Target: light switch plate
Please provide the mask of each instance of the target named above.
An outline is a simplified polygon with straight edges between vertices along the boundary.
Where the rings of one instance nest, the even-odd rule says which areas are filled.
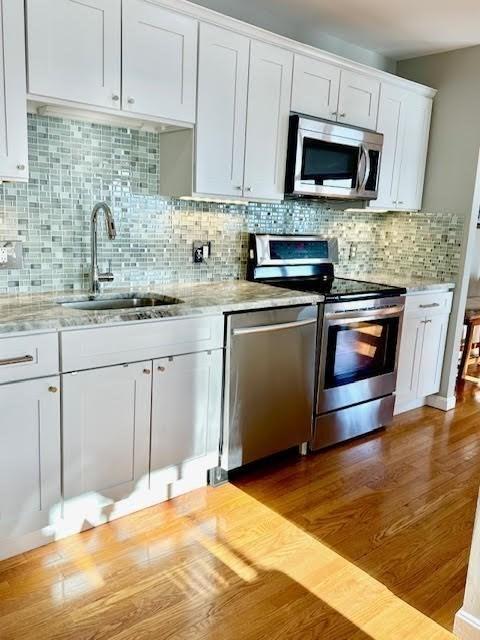
[[[19,269],[23,267],[23,249],[22,242],[18,241],[12,241],[0,240],[0,269]]]

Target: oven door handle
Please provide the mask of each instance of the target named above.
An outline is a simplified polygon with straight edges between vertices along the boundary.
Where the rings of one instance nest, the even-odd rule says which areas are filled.
[[[393,317],[400,317],[404,310],[404,306],[397,306],[383,309],[363,311],[355,310],[337,313],[326,313],[324,317],[331,324],[339,324],[346,320],[353,322],[360,321],[372,321],[384,318]]]

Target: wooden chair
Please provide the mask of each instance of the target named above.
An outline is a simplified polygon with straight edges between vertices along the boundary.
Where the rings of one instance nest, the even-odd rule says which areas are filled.
[[[466,336],[459,369],[459,380],[465,380],[467,377],[467,373],[471,351],[474,344],[473,340],[474,338],[474,331],[475,327],[480,325],[480,309],[470,309],[465,311],[465,323],[467,327]],[[480,382],[480,379],[474,378],[470,376],[471,380]]]

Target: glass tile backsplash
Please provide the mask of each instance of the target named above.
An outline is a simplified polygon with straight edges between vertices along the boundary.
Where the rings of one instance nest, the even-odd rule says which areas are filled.
[[[30,181],[26,183],[6,183],[0,186],[0,240],[22,240],[24,249],[24,266],[17,270],[0,270],[0,293],[33,292],[80,289],[86,287],[89,265],[89,225],[91,208],[96,201],[105,200],[112,206],[117,224],[117,238],[113,243],[106,240],[103,226],[100,222],[99,263],[101,270],[111,261],[116,285],[150,285],[178,281],[201,281],[243,278],[245,274],[248,232],[318,233],[339,239],[339,264],[355,275],[370,271],[450,279],[457,275],[463,228],[463,216],[431,213],[393,213],[351,212],[329,209],[322,203],[293,201],[277,204],[224,205],[173,200],[158,196],[160,134],[50,117],[30,115],[28,124]],[[194,240],[211,240],[213,254],[206,265],[193,264],[191,247]]]

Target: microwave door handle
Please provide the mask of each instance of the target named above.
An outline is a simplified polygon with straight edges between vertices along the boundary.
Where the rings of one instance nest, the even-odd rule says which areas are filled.
[[[360,188],[361,192],[364,192],[370,175],[371,168],[370,155],[368,150],[366,146],[362,144],[362,150],[365,156],[365,173]]]
[[[357,185],[357,192],[360,192],[362,189],[362,185],[365,184],[367,174],[366,171],[367,168],[366,163],[365,149],[363,144],[359,146],[360,152],[358,162]]]

